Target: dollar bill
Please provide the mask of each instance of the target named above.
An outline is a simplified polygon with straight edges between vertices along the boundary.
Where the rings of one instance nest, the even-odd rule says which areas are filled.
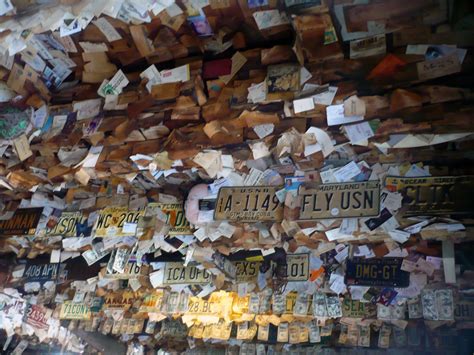
[[[430,290],[426,289],[424,290],[423,290],[421,295],[423,312],[423,318],[426,320],[437,320],[439,319],[438,312],[437,308],[436,295],[434,290]]]
[[[169,292],[166,299],[163,303],[164,307],[164,313],[167,314],[173,314],[177,313],[177,311],[179,303],[180,293],[178,292]]]
[[[334,325],[333,323],[329,323],[321,327],[320,335],[323,337],[331,336]]]
[[[338,341],[340,343],[338,344],[343,344],[343,345],[347,344],[348,340],[348,326],[344,324],[341,324],[341,328]]]
[[[270,310],[272,297],[272,293],[271,289],[268,289],[261,292],[260,297],[259,314],[262,314],[267,312]]]
[[[338,296],[329,296],[331,297],[327,297],[327,307],[328,317],[333,318],[343,317],[342,316],[342,307],[341,302]]]
[[[253,314],[257,314],[259,310],[259,298],[258,294],[254,293],[251,293],[249,300],[249,313]]]
[[[236,339],[247,339],[247,333],[249,326],[248,322],[242,322],[237,325],[237,332]]]
[[[299,326],[299,343],[307,343],[309,340],[309,328],[307,324],[305,323],[300,323]]]
[[[394,338],[394,342],[396,347],[403,347],[407,345],[407,337],[404,329],[400,328],[395,326],[396,327],[393,327]]]
[[[281,342],[286,343],[289,341],[289,327],[288,323],[280,323],[280,324],[278,327],[277,338],[277,342]]]
[[[390,320],[391,318],[390,306],[386,306],[382,304],[378,303],[377,306],[377,318],[379,319],[386,320]]]
[[[273,313],[278,315],[283,314],[285,310],[285,306],[286,298],[283,294],[279,293],[274,293],[272,299],[273,297],[272,307]]]
[[[348,326],[347,337],[347,344],[353,346],[357,346],[358,342],[358,337],[359,331],[357,326],[355,325],[350,325]]]
[[[418,319],[423,317],[423,313],[422,309],[421,298],[418,296],[416,297],[408,300],[408,310],[409,318],[412,319]]]
[[[185,313],[188,311],[189,303],[189,294],[182,292],[180,295],[178,304],[177,308],[177,312],[180,313]]]
[[[438,313],[438,320],[454,320],[454,312],[453,293],[451,289],[442,289],[440,290],[436,290],[435,294],[436,294]]]
[[[323,318],[328,316],[326,299],[326,295],[325,294],[320,292],[316,292],[313,296],[313,314],[315,317],[319,317]]]
[[[359,333],[358,336],[358,340],[357,345],[361,347],[370,347],[370,325],[359,325],[358,328]]]
[[[289,324],[289,343],[291,344],[295,344],[299,343],[299,324],[298,322],[294,322]]]
[[[383,324],[379,332],[378,345],[379,348],[388,348],[389,346],[390,340],[391,328],[389,325],[385,324]]]
[[[320,329],[318,325],[316,320],[314,320],[309,323],[309,339],[310,343],[317,343],[321,342]]]
[[[259,325],[258,330],[257,336],[258,340],[263,341],[268,341],[269,335],[269,325]]]
[[[243,343],[240,349],[240,355],[255,355],[256,349],[256,344],[254,343]]]
[[[391,319],[397,320],[401,320],[405,319],[406,309],[406,303],[401,303],[403,304],[395,304],[391,306],[390,305],[391,311]]]
[[[295,305],[293,310],[293,314],[296,316],[306,316],[308,312],[309,302],[308,297],[309,296],[303,293],[299,293],[296,299]]]

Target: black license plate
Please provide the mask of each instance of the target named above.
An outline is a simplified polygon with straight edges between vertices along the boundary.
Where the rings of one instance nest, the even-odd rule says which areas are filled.
[[[403,203],[406,211],[405,215],[416,215],[458,213],[471,213],[474,208],[474,201],[471,197],[474,192],[474,176],[446,176],[442,177],[420,177],[416,178],[394,177],[387,177],[385,181],[386,188],[390,191],[397,192],[401,192],[404,198]]]
[[[37,264],[29,263],[25,268],[23,276],[28,282],[43,282],[55,280],[58,278],[59,272],[59,268],[60,264],[56,263],[48,264]]]
[[[368,259],[362,258],[353,258],[347,260],[346,281],[346,285],[396,287],[401,288],[409,286],[409,273],[405,271],[401,270],[401,266],[403,258],[389,258],[372,258]]]

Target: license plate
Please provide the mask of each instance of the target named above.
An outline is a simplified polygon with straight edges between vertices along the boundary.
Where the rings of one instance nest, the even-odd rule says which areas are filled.
[[[125,223],[138,223],[140,217],[144,215],[144,210],[133,210],[131,211],[126,208],[122,207],[116,208],[108,208],[101,210],[97,220],[94,228],[94,232],[96,237],[117,237],[130,236],[135,234],[133,233],[127,233],[122,230]]]
[[[235,261],[233,262],[236,267],[236,282],[246,282],[255,281],[257,278],[258,272],[261,262],[257,261],[247,261],[244,260],[240,261]]]
[[[409,286],[409,273],[405,271],[401,270],[401,265],[404,258],[372,258],[368,259],[362,258],[347,259],[346,270],[346,285],[375,286],[389,286],[401,288]]]
[[[59,319],[70,319],[87,320],[91,318],[91,313],[90,309],[86,304],[82,303],[73,303],[68,301],[62,304]]]
[[[211,302],[211,300],[205,300],[201,298],[197,297],[190,297],[188,303],[188,309],[186,314],[217,315],[219,312],[219,304],[217,303]]]
[[[369,302],[361,302],[357,300],[353,300],[349,298],[345,298],[342,304],[342,311],[344,317],[355,318],[375,318],[377,313],[375,305]]]
[[[474,321],[474,302],[470,301],[459,301],[455,306],[454,314],[455,320],[470,321]]]
[[[211,282],[211,275],[205,270],[201,270],[194,266],[183,266],[183,264],[178,262],[169,262],[165,264],[165,272],[163,284],[169,285],[174,284],[205,284]]]
[[[166,319],[162,322],[162,326],[159,334],[162,338],[165,337],[182,338],[182,339],[186,338],[188,333],[188,329],[185,324],[177,320],[170,320]]]
[[[306,281],[309,277],[309,254],[287,254],[287,282],[300,281]],[[258,271],[261,264],[261,261],[235,261],[233,262],[236,267],[236,282],[244,282],[255,281],[258,275]],[[272,264],[273,269],[276,265]]]
[[[380,183],[377,181],[369,181],[365,182],[322,184],[316,185],[315,187],[302,185],[299,190],[300,202],[301,206],[300,213],[300,219],[305,220],[357,217],[378,216],[380,207]]]
[[[392,177],[386,177],[385,184],[388,190],[394,192],[400,191],[403,196],[403,205],[406,206],[406,215],[415,215],[434,214],[457,213],[468,213],[474,211],[474,199],[471,198],[474,193],[474,176],[447,176],[443,177],[422,177],[414,178]]]
[[[161,291],[155,291],[154,293],[145,295],[144,299],[139,309],[140,312],[158,312],[161,310],[163,298],[163,292]]]
[[[171,226],[168,233],[170,235],[181,235],[192,234],[193,230],[190,225],[185,216],[184,210],[182,204],[162,203],[149,203],[146,210],[146,215],[157,215],[155,214],[151,214],[155,209],[159,209],[167,215],[167,219],[166,223]]]
[[[137,265],[136,262],[128,262],[125,268],[123,273],[120,273],[114,270],[110,273],[107,272],[104,277],[106,278],[115,279],[125,279],[136,278],[140,276],[141,274],[141,266]]]
[[[27,235],[34,235],[36,232],[36,228],[38,224],[42,214],[43,208],[26,208],[24,209],[17,209],[11,218],[7,220],[0,220],[0,236]]]
[[[116,292],[112,292],[105,295],[104,300],[105,298],[103,307],[106,309],[117,309],[128,310],[134,302],[135,296],[133,292],[127,291],[118,291]]]
[[[43,307],[38,305],[34,305],[30,304],[28,306],[26,323],[36,328],[41,329],[49,329],[48,319],[52,313],[52,310],[49,310]]]
[[[24,272],[23,277],[26,278],[27,282],[45,282],[47,281],[56,280],[59,274],[59,268],[60,264],[56,263],[51,264],[27,264]]]
[[[268,186],[256,187],[221,187],[218,194],[214,217],[215,220],[224,220],[245,222],[260,221],[281,221],[283,217],[283,206],[278,199],[276,193],[281,187]]]
[[[46,235],[51,236],[61,235],[65,237],[76,237],[76,223],[83,223],[86,219],[81,212],[63,212],[60,217],[55,227],[51,229],[47,229]]]

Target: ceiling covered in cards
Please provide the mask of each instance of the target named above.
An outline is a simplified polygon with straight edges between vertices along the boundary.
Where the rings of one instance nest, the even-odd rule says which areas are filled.
[[[7,0],[2,8],[1,73],[2,129],[0,133],[2,209],[13,210],[14,201],[33,206],[50,201],[53,208],[76,204],[77,209],[127,204],[129,196],[153,198],[162,187],[181,192],[200,179],[213,179],[231,176],[232,185],[241,185],[253,167],[263,172],[269,167],[282,164],[282,158],[290,158],[288,172],[315,170],[330,166],[331,158],[355,160],[359,164],[422,162],[432,160],[461,161],[469,155],[464,149],[448,150],[442,145],[440,154],[433,154],[436,144],[453,141],[460,148],[469,144],[472,92],[467,86],[472,76],[458,73],[472,64],[465,48],[472,41],[459,18],[452,28],[445,24],[438,26],[435,33],[429,28],[460,16],[443,1],[418,0],[403,5],[394,0],[364,5],[335,4],[330,9],[313,1],[130,1],[64,1],[41,5],[20,1],[16,4]],[[439,57],[453,59],[438,66]],[[443,78],[442,85],[426,80]],[[340,126],[354,121],[361,124]]]
[[[83,321],[90,330],[101,321],[102,333],[113,333],[129,344],[152,347],[166,338],[165,328],[179,335],[176,348],[194,347],[204,337],[227,341],[238,325],[238,339],[251,342],[263,326],[262,340],[278,335],[277,343],[306,343],[339,333],[347,335],[327,344],[370,347],[370,333],[379,332],[378,347],[388,348],[390,333],[411,328],[404,309],[416,297],[424,320],[450,326],[455,325],[454,308],[465,285],[459,270],[474,268],[461,254],[472,249],[474,203],[474,103],[473,84],[474,8],[470,1],[426,0],[129,0],[53,1],[3,0],[0,4],[0,252],[13,260],[1,273],[10,283],[0,294],[2,303],[17,301],[33,306],[50,321],[18,330],[25,321],[20,311],[0,318],[0,326],[11,338],[17,329],[16,346],[29,346],[55,339],[70,351],[83,351],[88,341],[63,320]],[[358,271],[388,268],[395,270],[387,278]],[[344,304],[360,317],[342,315]],[[91,305],[98,297],[105,301],[104,309]],[[344,302],[361,302],[357,312]],[[209,312],[208,304],[219,304],[219,311]],[[430,302],[446,308],[427,309]],[[355,318],[369,318],[367,323],[356,323]]]

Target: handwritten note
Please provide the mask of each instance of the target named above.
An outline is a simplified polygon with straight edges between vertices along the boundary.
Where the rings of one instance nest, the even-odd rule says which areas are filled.
[[[455,53],[436,59],[417,63],[417,67],[418,77],[421,80],[428,80],[452,74],[456,73],[461,71],[461,65],[457,56]]]

